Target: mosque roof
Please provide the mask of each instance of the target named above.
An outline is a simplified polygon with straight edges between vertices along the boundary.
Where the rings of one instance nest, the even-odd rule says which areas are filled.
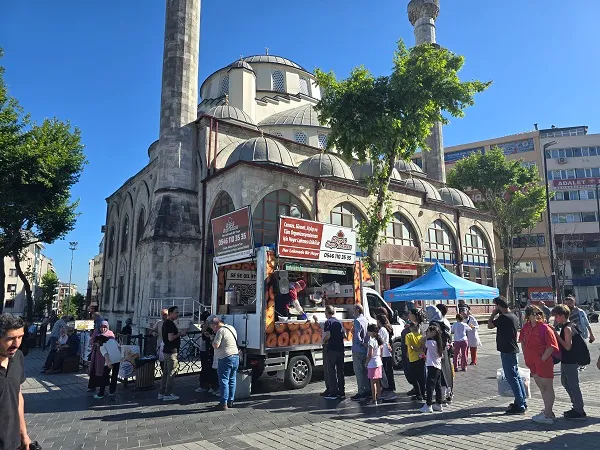
[[[473,208],[475,207],[471,198],[465,193],[459,189],[447,187],[443,187],[438,190],[442,200],[447,204],[454,206],[461,206]]]
[[[351,165],[351,170],[356,180],[364,180],[373,175],[373,166],[372,161],[368,161],[364,163],[356,162]],[[391,180],[401,181],[401,176],[397,169],[394,168],[392,171]]]
[[[414,172],[423,173],[423,170],[415,163],[411,161],[406,161],[401,159],[396,162],[395,168],[400,171]]]
[[[437,200],[442,200],[440,194],[433,185],[426,181],[419,178],[410,178],[405,181],[405,186],[418,190],[427,194],[427,197]]]
[[[323,127],[318,120],[317,113],[312,104],[306,104],[301,106],[276,113],[266,118],[258,124],[261,126],[276,126],[285,125],[306,126]]]
[[[303,67],[292,61],[286,58],[278,56],[272,55],[255,55],[253,56],[244,57],[242,61],[253,64],[254,63],[271,63],[284,65],[296,68],[301,70],[306,71]]]
[[[290,152],[284,145],[273,139],[262,136],[249,139],[239,144],[226,161],[226,167],[240,161],[244,161],[278,165],[290,168],[295,168]]]
[[[230,105],[227,104],[223,105],[215,106],[202,113],[210,116],[227,121],[237,121],[247,123],[252,125],[256,125],[255,124],[251,117],[246,113],[242,110]]]
[[[355,180],[350,168],[342,159],[334,155],[327,153],[320,153],[309,158],[303,161],[298,167],[299,172],[305,175],[316,177],[332,177],[351,180]]]

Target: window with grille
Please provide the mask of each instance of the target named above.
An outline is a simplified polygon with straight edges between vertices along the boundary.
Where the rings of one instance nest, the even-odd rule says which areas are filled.
[[[463,252],[464,252],[463,260],[463,264],[473,266],[490,266],[490,259],[488,249],[487,241],[479,229],[475,227],[471,227],[465,236]]]
[[[128,247],[129,235],[129,220],[127,215],[124,220],[121,238],[121,252],[125,252],[126,251]]]
[[[122,304],[124,301],[124,291],[125,285],[124,280],[124,276],[120,276],[119,279],[118,283],[117,302],[118,304]]]
[[[299,143],[302,144],[307,144],[307,135],[303,132],[295,132],[294,136],[294,140]]]
[[[220,93],[221,96],[225,95],[229,93],[229,76],[228,74],[224,74],[221,80]]]
[[[364,218],[360,211],[355,206],[348,202],[340,203],[332,209],[330,213],[330,224],[357,229]],[[362,254],[364,253],[363,249],[359,247],[357,242],[357,250]]]
[[[308,80],[306,78],[302,77],[301,77],[299,81],[299,83],[300,93],[306,95],[310,95],[309,86]]]
[[[283,138],[284,136],[282,132],[277,131],[273,131],[272,134],[277,137]]]
[[[143,235],[145,224],[145,212],[143,208],[142,208],[139,214],[138,219],[137,227],[136,244],[139,243],[139,242]]]
[[[287,216],[299,218],[310,219],[311,218],[298,199],[289,192],[285,190],[279,190],[269,194],[262,199],[254,210],[253,215],[254,238],[255,246],[271,245],[276,243],[277,239],[277,227],[280,216]]]
[[[425,261],[429,262],[433,262],[437,261],[443,264],[456,264],[456,247],[454,238],[448,226],[440,220],[435,220],[430,226],[427,235],[426,242]]]
[[[284,75],[282,71],[277,70],[272,73],[272,90],[278,92],[284,92],[285,90],[285,86]]]
[[[111,285],[111,281],[110,279],[106,279],[105,283],[106,283],[104,295],[104,299],[103,300],[105,305],[108,305],[110,302]]]
[[[395,245],[416,247],[416,240],[414,230],[408,221],[400,214],[396,213],[392,217],[385,232],[386,243]]]
[[[9,269],[9,277],[15,277],[17,276],[17,272],[16,268],[12,268],[14,269]]]
[[[10,293],[16,293],[17,287],[17,285],[15,284],[7,284],[7,292]]]
[[[134,271],[133,278],[131,293],[131,304],[134,305],[135,303],[135,297],[136,287],[137,275]]]
[[[115,228],[114,223],[111,227],[109,236],[108,251],[108,257],[112,257],[114,252],[115,240]]]
[[[324,149],[326,148],[327,144],[327,135],[325,134],[319,134],[318,136],[318,140],[319,148]]]
[[[211,98],[211,93],[212,83],[213,82],[209,81],[206,86],[206,87],[204,91],[204,98]]]
[[[207,263],[204,274],[205,286],[205,294],[209,296],[212,291],[213,258],[214,249],[213,242],[213,232],[210,219],[218,217],[234,211],[235,207],[230,195],[223,190],[218,196],[214,204],[209,221],[209,231],[207,237],[206,245]]]

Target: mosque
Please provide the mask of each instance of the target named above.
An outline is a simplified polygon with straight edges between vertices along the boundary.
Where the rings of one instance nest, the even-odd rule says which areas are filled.
[[[167,0],[162,83],[160,136],[148,149],[148,164],[107,198],[102,292],[99,301],[100,312],[111,321],[124,321],[128,316],[142,329],[157,312],[157,306],[169,303],[210,304],[213,254],[211,219],[249,205],[251,210],[255,246],[276,246],[278,217],[284,215],[355,228],[364,219],[370,201],[365,180],[372,172],[372,164],[344,161],[333,152],[325,150],[329,128],[318,120],[314,107],[322,96],[313,74],[291,59],[268,54],[244,57],[212,73],[198,88],[198,70],[200,27],[200,0]],[[483,284],[495,285],[493,231],[490,218],[476,210],[470,198],[460,191],[445,186],[441,125],[434,127],[430,141],[431,151],[424,156],[423,169],[411,161],[398,161],[391,186],[394,215],[379,254],[382,289],[394,288],[415,278],[436,259],[464,277]],[[410,22],[415,26],[416,43],[435,42],[435,20],[439,11],[439,0],[411,0],[408,10]]]

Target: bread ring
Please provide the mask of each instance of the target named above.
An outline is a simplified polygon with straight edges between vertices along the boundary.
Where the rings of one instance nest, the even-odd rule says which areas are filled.
[[[289,344],[292,346],[294,346],[299,345],[300,341],[300,336],[296,335],[292,335],[290,338]]]
[[[355,300],[353,297],[348,297],[347,299],[346,297],[346,302],[344,302],[348,305],[350,305],[354,304]]]
[[[321,327],[319,323],[312,322],[314,323],[311,324],[311,328],[314,330],[321,331]]]
[[[266,327],[266,333],[269,334],[273,333],[275,329],[275,326],[274,322],[270,322],[272,323],[268,323]]]
[[[300,338],[300,344],[303,345],[310,344],[311,340],[311,336],[308,334],[303,334]]]
[[[322,336],[319,334],[314,334],[312,337],[312,344],[317,344],[321,343],[322,339]]]
[[[281,323],[281,322],[275,324],[275,329],[278,334],[280,334],[286,331],[287,328],[286,323]]]
[[[285,347],[289,345],[289,334],[286,332],[284,332],[278,336],[277,342],[277,346],[280,347]]]
[[[266,343],[266,347],[270,348],[275,346],[276,348],[278,339],[276,334],[272,333],[272,334],[267,335]]]
[[[305,323],[301,323],[300,326],[301,330],[306,330],[310,329],[311,325],[311,323],[309,322],[303,322]]]
[[[297,323],[288,323],[287,325],[290,332],[291,332],[295,331],[299,329],[299,324]]]

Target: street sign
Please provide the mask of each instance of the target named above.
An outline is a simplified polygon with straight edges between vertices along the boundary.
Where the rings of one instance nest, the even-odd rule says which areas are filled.
[[[250,206],[247,206],[240,209],[211,220],[213,235],[214,257],[215,262],[221,263],[252,257],[254,249],[253,234]]]

